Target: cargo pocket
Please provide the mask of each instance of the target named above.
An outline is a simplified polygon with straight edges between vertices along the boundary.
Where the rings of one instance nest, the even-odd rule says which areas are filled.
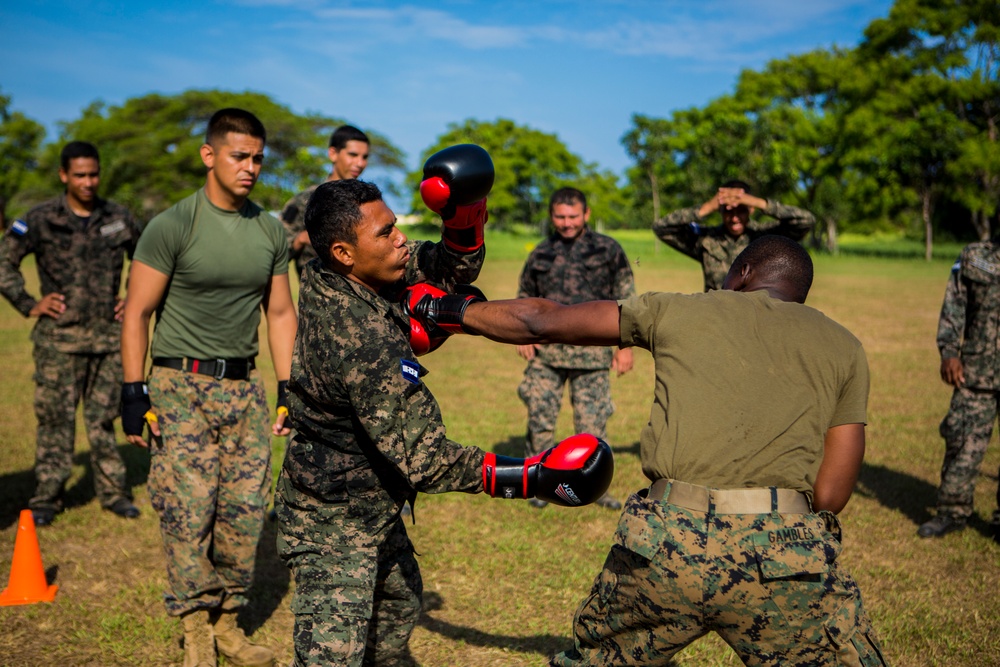
[[[856,596],[847,601],[836,614],[831,615],[824,627],[826,634],[836,653],[838,664],[865,667],[877,667],[887,665],[880,644],[867,616],[861,607],[860,597]]]
[[[619,522],[612,548],[604,567],[595,584],[594,594],[607,623],[616,632],[635,624],[637,618],[645,615],[643,611],[649,598],[648,590],[655,585],[651,564],[658,556],[661,544],[655,537],[656,529],[651,524],[652,515],[645,514],[638,516],[629,512],[628,507]]]

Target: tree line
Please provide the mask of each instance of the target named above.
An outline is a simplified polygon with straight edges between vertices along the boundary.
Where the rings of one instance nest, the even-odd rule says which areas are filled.
[[[561,185],[573,184],[588,193],[595,223],[605,228],[646,227],[671,209],[703,203],[720,183],[735,177],[752,183],[757,194],[810,209],[819,221],[811,242],[835,252],[839,232],[889,232],[923,239],[929,259],[936,234],[953,239],[987,239],[997,230],[1000,193],[1000,4],[992,0],[897,0],[887,16],[870,23],[857,47],[822,49],[771,61],[761,71],[743,70],[732,92],[699,107],[678,110],[665,117],[635,114],[620,141],[633,162],[623,179],[572,153],[558,137],[505,119],[454,122],[421,154],[419,163],[436,150],[456,143],[473,142],[488,150],[496,163],[497,180],[490,198],[491,224],[501,228],[544,229],[548,194]],[[219,107],[236,106],[254,111],[268,130],[266,165],[253,199],[269,210],[278,210],[294,193],[325,177],[327,136],[342,120],[314,113],[298,114],[263,93],[192,90],[171,96],[152,94],[130,99],[117,107],[94,102],[75,120],[60,124],[58,141],[46,143],[44,127],[13,108],[10,97],[0,96],[0,223],[61,190],[56,174],[61,144],[71,139],[91,140],[102,152],[102,195],[129,206],[140,219],[148,219],[201,186],[205,173],[198,154],[208,116]],[[371,166],[386,177],[378,184],[396,194],[412,193],[412,210],[432,218],[415,194],[420,170],[405,174],[405,154],[383,135],[365,128],[372,140]]]

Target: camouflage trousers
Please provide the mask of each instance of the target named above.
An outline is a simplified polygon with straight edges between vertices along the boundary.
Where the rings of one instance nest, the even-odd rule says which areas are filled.
[[[161,437],[153,440],[148,487],[153,508],[157,510],[167,564],[168,584],[165,601],[168,614],[177,616],[196,609],[243,606],[252,581],[257,547],[270,494],[270,434],[265,393],[258,371],[253,371],[250,380],[219,380],[206,376],[154,366],[148,382],[153,410],[159,421]]]
[[[719,634],[747,665],[800,666],[842,665],[867,666],[886,664],[862,602],[856,582],[836,564],[840,552],[839,525],[832,514],[717,514],[696,512],[661,501],[648,500],[644,489],[627,500],[608,558],[589,595],[577,610],[574,622],[575,648],[553,657],[551,666],[667,665],[674,654],[711,630]]]
[[[565,369],[552,367],[542,362],[536,357],[529,362],[523,379],[518,388],[518,393],[528,410],[528,421],[526,443],[526,456],[530,457],[554,446],[554,435],[561,406],[564,384],[569,383],[571,403],[574,415],[574,433],[589,433],[607,441],[606,423],[614,411],[611,395],[609,369]]]
[[[33,352],[35,364],[35,386],[34,407],[37,420],[36,461],[35,469],[36,489],[28,505],[33,508],[61,511],[63,486],[71,474],[75,440],[76,405],[82,401],[84,421],[91,451],[90,458],[96,496],[103,507],[111,507],[118,499],[131,498],[126,486],[126,468],[116,442],[113,422],[120,412],[121,364],[120,353],[95,354],[63,353],[47,347],[36,345]]]
[[[278,552],[294,574],[295,590],[293,599],[295,667],[336,665],[340,667],[411,667],[416,664],[410,655],[408,643],[422,607],[422,580],[412,546],[402,521],[397,518],[381,543],[371,544],[371,539],[353,539],[351,530],[339,528],[337,518],[311,515],[324,512],[301,512],[297,498],[310,505],[310,499],[293,490],[286,477],[279,479],[279,499],[277,506],[279,525]],[[305,526],[315,520],[322,520],[328,538],[321,541],[315,526]]]
[[[949,411],[940,426],[940,432],[945,441],[945,452],[937,498],[937,513],[967,519],[973,514],[975,484],[992,435],[994,422],[997,417],[1000,392],[959,387],[954,390]],[[1000,487],[997,488],[997,504],[993,517],[994,521],[1000,523]]]

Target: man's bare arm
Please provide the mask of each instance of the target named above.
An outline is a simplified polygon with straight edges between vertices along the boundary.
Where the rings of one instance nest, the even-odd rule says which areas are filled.
[[[466,308],[462,324],[463,328],[471,333],[480,334],[495,341],[520,345],[558,343],[601,346],[618,345],[620,341],[619,322],[619,308],[616,301],[595,301],[566,306],[547,299],[535,298],[524,298],[511,300],[472,303]]]
[[[860,423],[837,425],[828,430],[825,439],[824,454],[814,487],[813,505],[816,511],[825,510],[838,513],[845,507],[853,492],[861,467],[865,450],[865,425]]]

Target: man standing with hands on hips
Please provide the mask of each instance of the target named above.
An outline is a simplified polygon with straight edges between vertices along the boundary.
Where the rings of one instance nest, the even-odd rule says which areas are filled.
[[[147,446],[142,430],[147,420],[152,433],[149,493],[159,516],[168,569],[167,612],[184,620],[184,667],[216,666],[216,649],[232,664],[247,667],[271,667],[274,657],[272,650],[250,643],[236,623],[237,611],[246,605],[270,489],[270,435],[287,435],[285,395],[297,322],[288,282],[287,242],[281,224],[248,199],[261,171],[266,136],[264,127],[252,113],[229,107],[213,114],[200,155],[208,171],[205,187],[151,220],[134,256],[122,335],[123,368],[122,413],[124,430],[132,444]],[[261,309],[267,320],[268,342],[278,382],[278,414],[270,429],[264,385],[255,363]],[[155,311],[157,320],[152,342],[152,367],[147,386],[144,382],[149,320]]]

